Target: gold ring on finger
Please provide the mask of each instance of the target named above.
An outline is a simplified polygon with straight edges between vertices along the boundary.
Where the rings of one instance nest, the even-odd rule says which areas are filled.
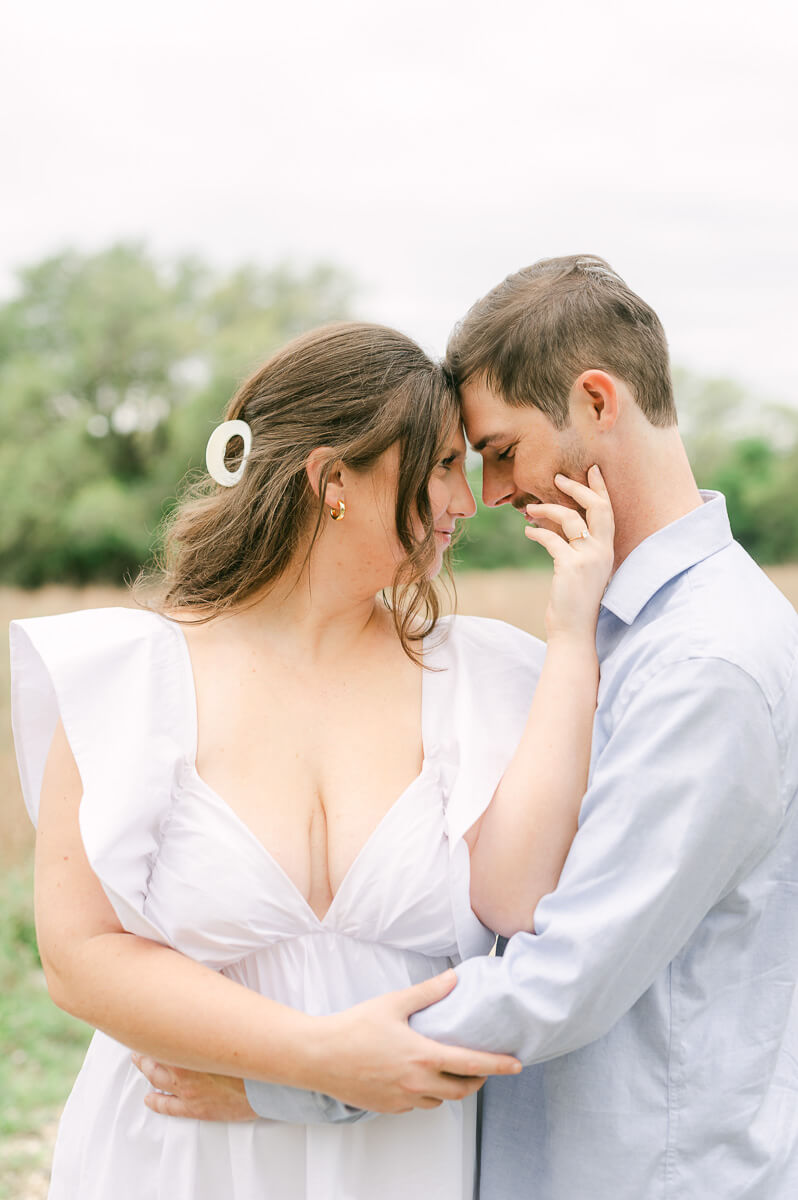
[[[586,529],[577,534],[573,537],[568,539],[570,545],[580,540],[589,538],[590,536],[589,532]]]

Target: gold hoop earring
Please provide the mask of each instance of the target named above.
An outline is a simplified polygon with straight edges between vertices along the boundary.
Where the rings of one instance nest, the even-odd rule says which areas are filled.
[[[344,518],[346,511],[346,506],[343,500],[339,498],[337,512],[336,509],[330,508],[329,511],[331,519],[338,521],[342,520]]]

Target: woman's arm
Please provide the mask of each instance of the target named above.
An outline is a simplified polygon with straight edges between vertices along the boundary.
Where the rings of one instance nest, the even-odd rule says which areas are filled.
[[[599,605],[612,568],[614,526],[609,498],[597,466],[589,472],[589,488],[558,475],[556,484],[586,511],[586,522],[572,509],[556,505],[532,505],[528,513],[557,526],[562,532],[528,527],[526,535],[544,546],[554,559],[554,580],[546,617],[547,652],[522,739],[485,813],[466,836],[471,853],[471,901],[475,912],[488,927],[505,936],[533,928],[533,914],[540,898],[555,888],[576,830],[580,805],[587,786],[593,725],[599,676],[595,637]],[[584,528],[589,531],[589,538],[576,537]]]
[[[36,921],[41,955],[50,994],[57,1005],[135,1050],[182,1067],[292,1085],[331,1094],[351,1104],[377,1111],[402,1111],[415,1106],[429,1107],[443,1098],[460,1098],[477,1089],[488,1073],[508,1073],[517,1069],[516,1060],[442,1046],[414,1034],[406,1024],[409,1013],[442,997],[455,984],[454,972],[328,1017],[315,1018],[281,1005],[168,948],[123,931],[85,855],[77,819],[83,784],[62,727],[58,726],[49,755],[42,787],[36,855]]]
[[[35,911],[40,952],[50,995],[60,1007],[133,1048],[154,1054],[170,1054],[182,1065],[204,1069],[223,1064],[227,1070],[258,1068],[258,1074],[283,1073],[288,1050],[281,1040],[311,1036],[311,1018],[258,996],[173,950],[124,932],[87,860],[78,827],[78,808],[83,789],[78,770],[61,724],[52,743],[44,775],[36,847]]]

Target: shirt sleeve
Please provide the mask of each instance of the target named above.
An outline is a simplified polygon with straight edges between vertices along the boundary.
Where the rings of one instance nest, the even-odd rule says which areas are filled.
[[[285,1123],[306,1124],[349,1124],[372,1118],[375,1114],[356,1108],[330,1096],[287,1086],[258,1081],[245,1080],[245,1090],[250,1104],[254,1112],[260,1117]]]
[[[520,933],[511,938],[502,958],[474,958],[457,967],[458,983],[449,997],[410,1018],[415,1031],[445,1043],[516,1054],[526,1065],[568,1053],[602,1036],[629,1010],[686,943],[709,910],[745,876],[770,848],[782,821],[785,801],[780,795],[780,752],[769,707],[760,688],[745,671],[721,659],[690,659],[663,667],[629,702],[596,763],[582,807],[579,827],[556,891],[542,898],[535,913],[535,934]]]

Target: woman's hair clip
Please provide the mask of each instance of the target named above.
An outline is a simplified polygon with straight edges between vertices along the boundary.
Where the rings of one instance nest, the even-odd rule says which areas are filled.
[[[222,423],[211,432],[206,448],[206,464],[208,472],[215,481],[225,487],[231,487],[238,483],[243,475],[252,443],[252,434],[250,426],[244,420],[230,420]],[[235,471],[230,471],[225,464],[225,453],[230,440],[239,435],[243,440],[244,446],[241,461]]]

